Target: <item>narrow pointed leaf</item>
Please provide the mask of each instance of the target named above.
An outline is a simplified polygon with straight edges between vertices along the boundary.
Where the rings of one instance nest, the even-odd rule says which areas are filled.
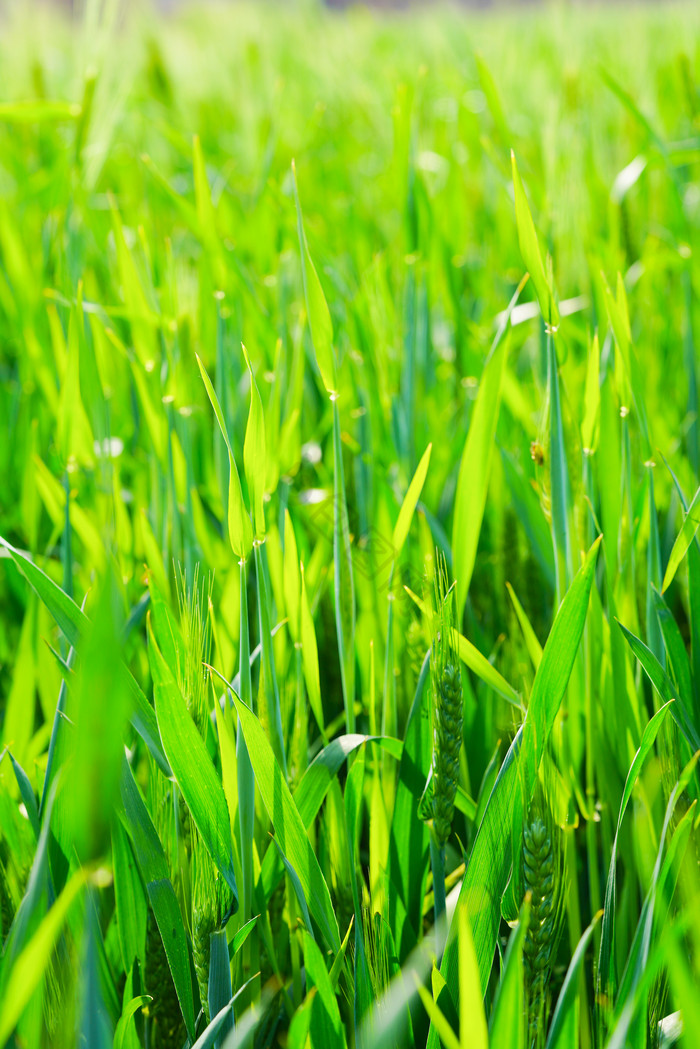
[[[409,531],[411,522],[426,479],[432,448],[432,442],[427,447],[420,461],[404,498],[394,530],[393,535],[394,559],[398,560]]]
[[[614,959],[614,931],[616,888],[616,867],[617,845],[620,829],[628,803],[644,762],[652,747],[664,719],[669,712],[672,703],[668,702],[652,717],[646,726],[638,749],[628,772],[619,811],[615,836],[613,843],[605,892],[605,905],[602,922],[598,966],[598,978],[599,990],[606,994],[615,988]]]
[[[533,282],[543,318],[551,329],[559,324],[559,315],[553,293],[546,275],[536,231],[522,181],[517,166],[514,153],[511,151],[512,172],[517,226],[520,249],[524,262]]]
[[[479,965],[482,993],[486,990],[493,959],[501,916],[501,900],[510,873],[511,861],[511,825],[518,812],[522,818],[523,798],[529,799],[546,745],[569,681],[578,650],[586,619],[597,554],[600,544],[600,537],[592,546],[561,604],[545,647],[533,687],[526,719],[509,750],[492,791],[470,855],[456,908],[467,907],[472,920],[474,943]],[[456,930],[453,918],[440,970],[446,981],[445,993],[457,1001],[458,985]],[[428,1040],[430,1049],[437,1048],[437,1033],[432,1029]],[[522,760],[517,760],[522,746]]]
[[[75,602],[48,576],[29,559],[0,537],[0,547],[7,549],[18,568],[43,602],[71,646],[75,647],[89,629],[89,620]],[[155,713],[133,676],[124,664],[120,664],[120,670],[133,707],[130,721],[144,741],[165,774],[169,774],[170,770],[160,741]]]
[[[507,1044],[510,1049],[524,1049],[526,1040],[524,971],[523,960],[523,951],[530,915],[529,905],[526,901],[521,908],[518,922],[509,937],[502,971],[494,1003],[489,1033],[491,1043],[494,1047]]]
[[[293,163],[292,168],[297,216],[298,237],[301,251],[303,284],[309,323],[315,355],[324,385],[330,395],[336,391],[336,371],[333,344],[333,333],[331,317],[322,287],[308,248],[297,186],[295,167]]]
[[[161,937],[186,1027],[190,1037],[194,1037],[195,1017],[188,945],[179,905],[169,876],[168,865],[163,848],[128,762],[124,756],[120,783],[122,806],[119,815],[129,833]]]
[[[245,508],[240,480],[231,444],[218,398],[205,367],[197,355],[197,360],[203,381],[228,451],[229,461],[228,524],[230,542],[236,557],[246,559],[252,547],[253,532],[250,518]]]
[[[250,406],[244,444],[244,460],[245,472],[252,505],[255,538],[259,540],[264,539],[265,531],[264,500],[267,462],[265,424],[262,403],[248,354],[244,346],[243,351],[250,378],[251,387],[250,394]]]
[[[619,627],[633,652],[662,700],[667,704],[674,701],[671,711],[672,716],[687,739],[689,744],[693,750],[700,749],[700,737],[684,705],[680,691],[671,680],[668,674],[647,646],[622,624],[618,622]]]
[[[662,587],[662,593],[669,587],[700,525],[700,489],[699,487],[685,515],[681,529],[674,543],[665,572]]]
[[[595,929],[602,916],[602,911],[598,911],[582,936],[571,959],[557,1002],[551,1022],[545,1049],[569,1049],[571,1042],[571,1034],[577,1031],[576,1025],[572,1023],[578,998],[579,979],[586,951]]]
[[[452,533],[453,572],[456,583],[456,601],[457,623],[461,623],[475,562],[487,496],[501,399],[502,383],[508,351],[508,336],[511,316],[527,278],[525,278],[515,292],[500,324],[483,371],[476,400],[472,412],[467,437],[460,464],[455,495],[455,506]]]
[[[73,876],[46,915],[29,942],[15,961],[4,989],[3,999],[0,1003],[0,1046],[5,1046],[24,1010],[27,1006],[49,963],[58,938],[70,911],[87,878],[87,872],[81,868]]]
[[[229,813],[222,784],[215,770],[203,741],[191,717],[178,686],[157,645],[151,630],[149,641],[149,655],[154,684],[156,714],[164,748],[185,801],[210,855],[232,892],[237,906],[238,895],[234,866]]]
[[[123,1011],[115,1030],[114,1041],[113,1045],[115,1049],[123,1049],[129,1027],[138,1010],[146,1006],[153,1000],[152,996],[145,994],[131,999]]]
[[[482,653],[466,638],[453,628],[454,642],[461,660],[477,676],[515,707],[522,710],[522,702],[520,696]],[[407,587],[404,588],[414,602],[428,618],[432,620],[432,613],[428,605]]]
[[[266,735],[257,717],[232,691],[234,702],[245,738],[259,791],[275,832],[276,840],[298,876],[311,912],[329,947],[336,951],[341,947],[338,926],[327,885],[300,815]]]

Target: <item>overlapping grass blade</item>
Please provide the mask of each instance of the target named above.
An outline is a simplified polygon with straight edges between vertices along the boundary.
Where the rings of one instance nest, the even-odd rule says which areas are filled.
[[[270,744],[255,714],[232,692],[233,697],[256,777],[256,782],[275,832],[276,840],[298,876],[313,916],[329,947],[336,952],[340,946],[338,927],[327,885],[306,833],[303,822],[288,787],[283,773],[275,757]]]
[[[185,801],[208,851],[233,894],[235,910],[238,904],[238,893],[234,867],[229,814],[223,787],[175,680],[161,653],[151,631],[149,643],[150,663],[154,681],[155,707],[164,748]]]
[[[88,629],[89,621],[81,610],[52,579],[29,559],[0,537],[0,545],[6,549],[21,572],[46,606],[71,646],[75,647]],[[155,713],[128,668],[121,666],[119,672],[134,704],[134,709],[131,716],[132,723],[165,773],[169,774],[169,767],[160,742]]]
[[[466,908],[470,912],[483,994],[491,970],[500,915],[500,904],[510,868],[510,830],[514,816],[523,805],[533,787],[546,744],[566,689],[578,650],[586,618],[597,553],[600,543],[599,538],[593,545],[564,599],[552,627],[534,683],[526,718],[502,765],[470,855],[457,906]],[[458,991],[454,919],[440,969],[446,981],[445,993],[456,999]],[[431,1030],[429,1046],[436,1046],[436,1034]]]

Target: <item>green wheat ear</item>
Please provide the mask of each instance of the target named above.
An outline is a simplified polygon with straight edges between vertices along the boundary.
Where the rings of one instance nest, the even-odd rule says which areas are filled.
[[[445,558],[438,553],[435,577],[435,595],[436,615],[431,656],[431,674],[433,713],[432,813],[435,838],[439,848],[443,850],[451,832],[459,772],[459,758],[462,740],[463,706],[461,672],[453,635],[454,609],[453,587],[449,587]]]
[[[406,659],[410,676],[411,682],[415,688],[421,670],[427,647],[422,625],[418,617],[414,615],[411,619],[406,634],[405,647]]]
[[[372,913],[370,906],[363,903],[361,913],[365,948],[369,974],[375,999],[380,1000],[389,986],[392,976],[391,956],[393,952],[389,942],[388,928],[381,915],[377,912]]]
[[[531,895],[531,912],[523,950],[528,1007],[528,1033],[530,1049],[544,1043],[549,1011],[548,986],[562,928],[564,872],[561,833],[555,822],[544,793],[538,785],[535,795],[530,804],[523,829],[523,890]]]
[[[209,662],[211,651],[211,629],[207,610],[212,591],[213,579],[209,573],[205,584],[201,582],[197,563],[190,585],[184,572],[180,569],[178,581],[178,595],[181,629],[184,645],[183,665],[178,666],[178,682],[194,722],[202,738],[206,738],[209,710],[205,664]]]
[[[208,988],[211,950],[210,937],[218,928],[221,919],[217,872],[207,851],[199,839],[199,835],[195,832],[193,855],[192,924],[192,941],[194,965],[205,1022],[209,1024]]]

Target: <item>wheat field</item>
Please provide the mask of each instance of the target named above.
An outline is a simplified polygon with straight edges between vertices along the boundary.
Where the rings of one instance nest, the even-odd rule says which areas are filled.
[[[0,1048],[24,1049],[637,1049],[700,1045],[700,778],[700,431],[698,427],[700,192],[700,9],[694,4],[580,7],[563,3],[479,12],[446,6],[392,13],[305,3],[188,4],[168,14],[118,0],[86,0],[74,14],[27,0],[0,4]]]

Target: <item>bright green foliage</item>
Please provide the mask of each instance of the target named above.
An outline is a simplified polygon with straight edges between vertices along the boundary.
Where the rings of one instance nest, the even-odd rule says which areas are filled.
[[[330,11],[319,1],[177,5],[168,15],[116,0],[67,5],[6,0],[0,49],[0,1049],[205,1049],[436,1049],[440,1048],[638,1049],[700,1038],[700,898],[697,752],[700,748],[700,590],[698,356],[700,268],[700,14],[696,4],[447,7],[394,15],[377,10]]]

